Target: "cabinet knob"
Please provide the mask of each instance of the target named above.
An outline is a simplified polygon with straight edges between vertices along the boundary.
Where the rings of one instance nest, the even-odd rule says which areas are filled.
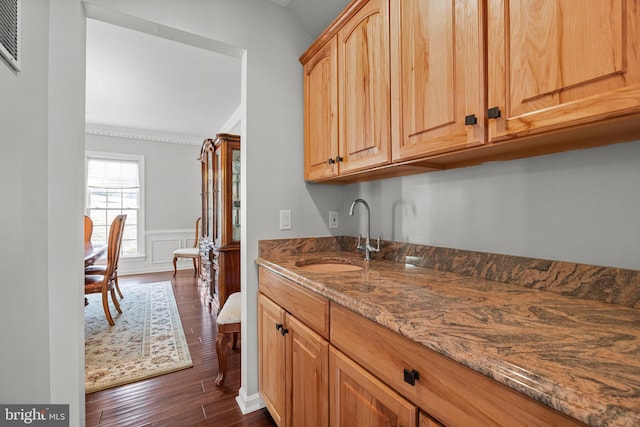
[[[283,336],[284,336],[288,333],[288,329],[283,327],[280,330],[280,331],[282,335]]]
[[[501,112],[499,108],[499,107],[496,106],[488,109],[487,116],[489,119],[493,119],[501,117]]]
[[[404,369],[404,381],[409,384],[413,386],[415,386],[415,382],[420,379],[419,378],[419,373],[415,370]]]
[[[342,162],[343,160],[344,159],[340,156],[337,156],[336,158],[336,162]]]
[[[471,114],[466,116],[465,117],[465,125],[473,125],[477,124],[477,118],[475,114]]]
[[[330,165],[335,163],[335,160],[331,158],[328,159],[328,164]]]
[[[277,323],[275,324],[276,330],[281,330],[283,327],[284,326],[280,323]]]

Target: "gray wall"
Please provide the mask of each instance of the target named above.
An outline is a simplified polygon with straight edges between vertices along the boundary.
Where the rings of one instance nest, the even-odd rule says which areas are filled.
[[[4,403],[48,402],[50,398],[50,374],[49,311],[47,259],[48,230],[47,225],[48,101],[48,25],[49,8],[47,2],[22,2],[22,13],[27,24],[22,26],[21,71],[17,73],[0,58],[0,191],[3,197],[3,207],[0,211],[0,277],[3,296],[0,300],[0,400]]]
[[[95,132],[90,131],[86,138],[86,150],[93,152],[137,155],[144,157],[144,216],[139,225],[142,230],[140,256],[121,258],[118,272],[124,275],[164,271],[173,271],[173,250],[192,246],[195,238],[195,222],[197,217],[201,216],[201,164],[199,160],[200,145],[170,142],[165,142],[164,135],[159,132],[157,136],[143,138],[125,131]],[[192,262],[187,259],[178,259],[177,269],[193,269]]]
[[[82,214],[84,90],[84,20],[79,0],[22,2],[21,37],[21,71],[17,73],[0,61],[0,151],[0,186],[6,203],[0,214],[0,272],[3,296],[0,300],[0,400],[4,403],[70,403],[71,426],[84,424],[84,373],[82,283]]]
[[[201,171],[198,159],[200,147],[193,145],[169,143],[127,138],[96,135],[86,135],[86,150],[91,151],[108,152],[139,155],[143,155],[145,160],[145,226],[147,230],[186,229],[193,229],[197,217],[201,215]]]
[[[344,234],[356,235],[365,230],[359,207],[355,218],[345,216],[351,201],[358,197],[364,197],[372,207],[372,234],[386,239],[439,246],[625,268],[640,270],[640,191],[640,141],[504,162],[491,163],[479,166],[346,186],[346,202],[342,211],[345,225]]]

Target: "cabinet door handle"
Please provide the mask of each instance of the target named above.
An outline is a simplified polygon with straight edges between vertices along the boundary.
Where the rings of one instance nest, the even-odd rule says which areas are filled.
[[[329,158],[328,160],[328,164],[330,165],[335,163],[335,160],[333,158]]]
[[[283,327],[284,326],[280,323],[277,323],[275,324],[276,330],[281,330]]]
[[[282,327],[280,330],[280,331],[282,335],[283,336],[284,336],[289,332],[287,328]]]
[[[404,369],[404,381],[409,384],[413,386],[415,386],[415,382],[420,379],[419,378],[419,373],[415,370]]]
[[[499,107],[496,106],[488,109],[487,116],[489,119],[493,119],[501,117],[501,112],[499,108]]]
[[[343,160],[344,159],[340,156],[337,156],[336,158],[336,162],[342,162]]]
[[[473,125],[477,124],[477,118],[475,114],[471,114],[466,116],[465,117],[465,125]]]

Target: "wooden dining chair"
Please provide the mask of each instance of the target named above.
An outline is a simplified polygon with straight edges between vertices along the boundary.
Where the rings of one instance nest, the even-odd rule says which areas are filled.
[[[177,272],[177,262],[178,258],[191,258],[193,261],[193,263],[196,274],[199,274],[200,270],[200,251],[199,247],[200,235],[200,228],[202,219],[200,216],[196,221],[195,230],[195,234],[194,243],[193,247],[189,248],[182,248],[178,249],[173,252],[173,256],[174,278]]]
[[[115,291],[117,265],[119,258],[119,254],[121,247],[122,237],[126,215],[119,215],[112,221],[109,232],[107,250],[107,263],[105,267],[104,274],[85,274],[85,294],[98,293],[102,293],[102,301],[105,314],[109,325],[114,326],[115,324],[109,309],[107,293],[110,293],[112,301],[118,312],[122,313]]]
[[[93,229],[93,221],[89,216],[85,215],[84,216],[84,241],[87,242],[91,240]]]
[[[118,269],[119,259],[121,251],[122,238],[124,233],[124,229],[126,217],[126,215],[124,215],[125,220],[119,222],[121,230],[119,231],[120,237],[118,244],[119,246],[118,252],[116,253],[115,268],[113,275],[114,285],[117,292],[120,298],[124,298],[123,294],[119,287],[118,276]],[[104,264],[99,264],[97,265],[90,265],[85,268],[85,275],[104,275],[108,266]]]

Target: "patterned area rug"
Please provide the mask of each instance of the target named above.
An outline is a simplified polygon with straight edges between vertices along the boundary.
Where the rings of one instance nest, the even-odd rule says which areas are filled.
[[[108,325],[102,306],[100,294],[87,295],[90,304],[85,309],[85,392],[89,393],[121,385],[164,374],[193,366],[170,282],[158,282],[154,283],[119,285],[125,297],[119,300],[123,313],[119,315],[111,303],[110,308],[116,324],[113,328]]]

